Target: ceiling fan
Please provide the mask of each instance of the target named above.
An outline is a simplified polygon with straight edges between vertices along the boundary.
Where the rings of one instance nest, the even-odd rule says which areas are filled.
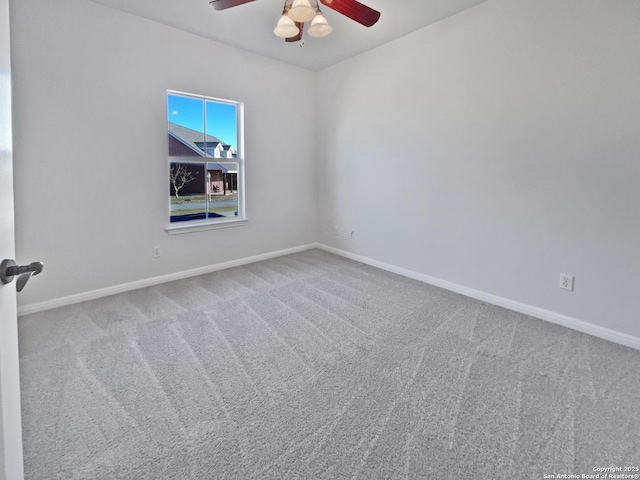
[[[285,0],[282,14],[274,31],[275,35],[283,38],[288,42],[295,42],[302,39],[305,22],[312,21],[307,31],[310,36],[321,37],[331,34],[332,28],[320,11],[318,0],[289,0]],[[355,0],[319,0],[324,5],[367,27],[374,25],[381,16],[379,12]],[[210,0],[210,5],[216,10],[224,10],[255,1],[256,0]]]

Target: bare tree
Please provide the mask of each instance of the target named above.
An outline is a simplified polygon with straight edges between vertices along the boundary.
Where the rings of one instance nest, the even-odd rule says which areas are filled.
[[[186,184],[196,179],[193,176],[191,171],[184,165],[176,163],[171,165],[170,170],[170,180],[174,189],[175,194],[176,198],[179,198],[179,190]]]

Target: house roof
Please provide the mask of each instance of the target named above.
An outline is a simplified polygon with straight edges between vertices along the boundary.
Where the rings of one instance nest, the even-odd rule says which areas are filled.
[[[237,164],[224,163],[222,166],[220,163],[207,162],[206,167],[208,171],[213,171],[215,170],[222,171],[222,173],[238,173],[238,169]]]
[[[206,135],[206,140],[203,136],[203,133],[168,121],[168,134],[188,147],[200,156],[205,156],[202,147],[205,140],[206,142],[206,147],[215,147],[219,144],[222,144],[223,149],[227,150],[230,146],[223,143],[221,140],[214,136],[210,135]]]

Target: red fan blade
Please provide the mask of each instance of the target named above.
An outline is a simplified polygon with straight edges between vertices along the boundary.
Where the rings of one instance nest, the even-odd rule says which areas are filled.
[[[322,4],[369,28],[376,23],[380,17],[380,12],[373,9],[354,0],[320,0]]]
[[[299,29],[299,33],[293,37],[286,38],[285,41],[288,42],[296,42],[301,40],[303,36],[303,32],[304,24],[303,22],[295,22],[296,25]]]
[[[216,10],[223,10],[241,5],[247,3],[255,1],[256,0],[212,0],[208,3]]]

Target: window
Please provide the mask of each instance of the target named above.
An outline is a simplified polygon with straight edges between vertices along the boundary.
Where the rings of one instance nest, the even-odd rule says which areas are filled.
[[[236,102],[177,92],[167,91],[169,199],[169,226],[166,231],[204,229],[192,227],[222,226],[245,221],[244,198],[242,135],[243,104]]]

